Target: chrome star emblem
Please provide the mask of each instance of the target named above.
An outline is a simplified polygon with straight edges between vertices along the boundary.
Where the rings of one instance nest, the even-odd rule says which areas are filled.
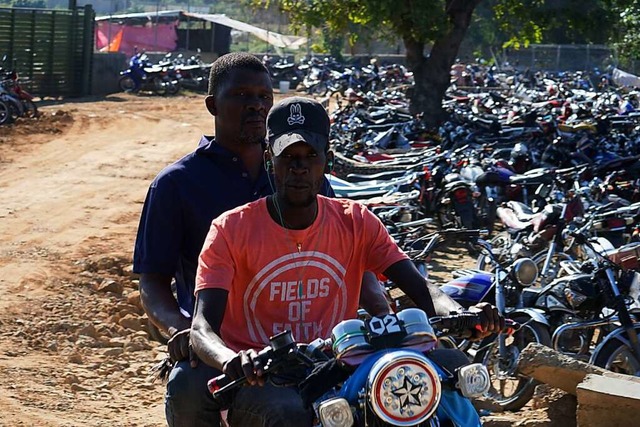
[[[403,385],[396,389],[391,391],[395,396],[399,398],[400,402],[400,406],[403,408],[412,405],[421,405],[419,398],[423,386],[412,383],[405,375]]]

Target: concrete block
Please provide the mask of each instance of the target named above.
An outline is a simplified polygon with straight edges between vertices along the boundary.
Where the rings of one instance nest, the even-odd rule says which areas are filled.
[[[579,427],[610,427],[639,425],[640,403],[640,383],[622,378],[615,378],[590,374],[577,386],[576,391],[578,404],[577,413],[577,422]]]

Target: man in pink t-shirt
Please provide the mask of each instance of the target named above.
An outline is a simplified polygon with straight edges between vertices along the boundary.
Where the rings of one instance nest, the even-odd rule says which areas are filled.
[[[311,426],[313,412],[304,408],[295,388],[265,385],[257,352],[269,343],[269,337],[285,330],[291,330],[297,342],[309,342],[319,337],[328,338],[333,327],[342,320],[356,317],[363,271],[383,273],[392,280],[421,308],[430,316],[437,314],[445,315],[463,309],[435,287],[428,287],[425,280],[405,254],[395,244],[380,221],[365,207],[353,201],[326,198],[318,195],[324,176],[332,167],[333,153],[329,151],[329,119],[323,107],[315,101],[305,98],[294,97],[283,100],[270,111],[267,120],[269,146],[265,166],[274,170],[274,195],[231,210],[214,220],[201,252],[196,280],[196,305],[191,334],[193,348],[203,362],[220,369],[231,379],[247,376],[249,386],[238,390],[228,415],[231,425],[252,426]],[[497,332],[505,326],[495,307],[485,305],[471,309],[484,314],[484,334]]]

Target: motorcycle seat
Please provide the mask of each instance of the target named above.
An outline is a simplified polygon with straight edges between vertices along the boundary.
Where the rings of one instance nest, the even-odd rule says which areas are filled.
[[[539,173],[529,174],[514,175],[509,177],[510,184],[531,185],[548,184],[552,182],[553,178],[552,174],[545,172],[537,172]]]
[[[507,201],[506,206],[514,211],[517,217],[521,221],[530,221],[533,217],[537,215],[529,206],[523,203],[516,201]]]
[[[275,64],[273,67],[274,69],[283,70],[287,69],[291,69],[295,67],[295,64]]]
[[[406,174],[406,170],[394,170],[392,171],[387,171],[371,174],[365,174],[351,173],[347,175],[347,181],[351,182],[355,182],[377,180],[382,180],[402,177],[402,176]]]
[[[513,230],[513,232],[536,227],[535,226],[536,221],[543,220],[542,219],[543,214],[535,214],[530,220],[524,221],[519,219],[515,211],[507,207],[498,207],[497,210],[497,214],[505,226]],[[540,219],[538,220],[538,216]]]

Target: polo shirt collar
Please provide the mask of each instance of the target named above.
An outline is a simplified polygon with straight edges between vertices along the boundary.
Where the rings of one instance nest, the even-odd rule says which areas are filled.
[[[236,154],[225,148],[216,143],[214,136],[209,136],[203,135],[200,140],[195,153],[216,156],[223,156],[231,158],[236,156]],[[263,143],[263,149],[266,149],[266,143]]]

